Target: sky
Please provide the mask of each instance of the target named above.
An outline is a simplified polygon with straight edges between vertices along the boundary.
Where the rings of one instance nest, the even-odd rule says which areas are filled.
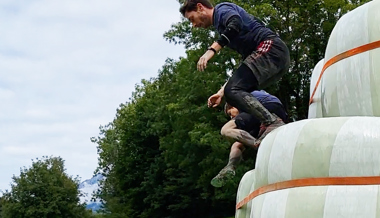
[[[108,124],[115,118],[116,110],[120,104],[129,101],[136,84],[140,83],[142,79],[148,79],[156,76],[168,57],[178,60],[180,56],[185,56],[185,49],[180,45],[174,45],[164,39],[163,34],[174,24],[180,21],[179,4],[176,0],[138,0],[64,0],[0,0],[0,190],[10,189],[13,175],[20,176],[20,168],[31,166],[32,160],[44,156],[59,156],[63,158],[68,175],[80,177],[82,181],[92,177],[98,163],[97,144],[91,142],[89,138],[99,136],[99,126]]]

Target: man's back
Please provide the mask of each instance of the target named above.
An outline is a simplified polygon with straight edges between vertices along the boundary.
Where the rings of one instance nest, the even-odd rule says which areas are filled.
[[[250,93],[262,104],[265,105],[267,103],[278,103],[282,105],[281,101],[275,96],[272,95],[268,93],[263,90],[256,90]]]

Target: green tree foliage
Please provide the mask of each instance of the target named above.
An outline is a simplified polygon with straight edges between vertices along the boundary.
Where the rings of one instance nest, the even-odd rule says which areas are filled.
[[[92,141],[98,144],[99,162],[98,171],[107,177],[101,184],[101,188],[97,194],[104,202],[104,214],[108,217],[224,217],[234,215],[237,186],[242,175],[248,170],[254,168],[255,160],[253,153],[239,167],[234,181],[219,189],[213,188],[209,182],[227,162],[230,143],[220,136],[219,130],[227,120],[220,107],[211,109],[206,106],[207,97],[216,92],[241,61],[237,53],[225,48],[209,62],[206,72],[197,72],[196,65],[198,59],[215,39],[216,35],[214,30],[192,29],[188,21],[184,20],[172,26],[163,36],[170,42],[182,45],[186,48],[186,56],[176,60],[168,59],[156,77],[136,85],[133,95],[129,102],[120,105],[115,118],[111,123],[100,128],[100,135]],[[323,57],[329,35],[336,22],[345,12],[356,7],[366,1],[349,2],[341,0],[321,0],[299,1],[292,0],[276,1],[259,0],[254,2],[245,0],[233,0],[265,22],[282,37],[291,50],[291,68],[281,81],[267,90],[281,98],[294,120],[305,118],[307,114],[310,74],[316,63]]]
[[[3,197],[0,197],[0,218],[4,217],[2,215],[2,207],[3,201]]]
[[[75,218],[90,217],[91,212],[87,211],[84,204],[79,203],[79,194],[78,186],[80,181],[76,178],[74,179],[70,177],[65,173],[64,162],[60,157],[44,157],[40,160],[33,161],[31,168],[24,168],[20,170],[20,176],[13,176],[12,178],[11,191],[6,191],[3,196],[2,207],[2,218],[28,218],[43,217],[47,218],[51,217],[64,218],[71,217]]]

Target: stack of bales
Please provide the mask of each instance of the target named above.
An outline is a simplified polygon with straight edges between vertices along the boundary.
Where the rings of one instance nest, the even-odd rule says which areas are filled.
[[[264,139],[258,152],[255,170],[247,172],[243,177],[240,183],[236,202],[240,202],[255,190],[257,196],[236,210],[236,217],[252,217],[301,218],[372,217],[379,217],[380,211],[380,136],[380,0],[374,0],[357,8],[343,16],[338,22],[331,34],[326,50],[325,57],[315,67],[311,80],[311,95],[314,93],[309,110],[309,119],[290,123],[275,130]]]

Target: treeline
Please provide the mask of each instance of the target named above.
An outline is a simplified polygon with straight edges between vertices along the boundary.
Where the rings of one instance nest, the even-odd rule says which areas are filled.
[[[78,188],[80,182],[78,177],[74,178],[68,175],[65,171],[63,158],[57,157],[42,157],[42,159],[37,159],[32,161],[32,166],[28,168],[24,167],[20,169],[20,176],[12,176],[11,190],[5,190],[0,198],[0,218],[83,218],[100,217],[86,209],[86,205],[80,202],[79,198],[81,194]]]
[[[216,92],[240,62],[240,56],[228,49],[224,49],[210,61],[205,72],[196,71],[196,64],[199,58],[216,38],[214,30],[192,29],[188,21],[184,20],[172,26],[164,35],[167,40],[185,47],[187,55],[178,60],[168,59],[158,73],[157,77],[145,80],[136,86],[132,98],[118,108],[115,119],[107,125],[100,128],[100,135],[92,140],[98,144],[99,162],[98,171],[107,177],[97,195],[104,201],[104,214],[109,217],[158,217],[224,217],[233,216],[238,183],[243,173],[255,167],[255,159],[249,153],[238,169],[234,181],[219,189],[212,187],[209,182],[227,162],[230,143],[219,135],[220,129],[227,120],[220,107],[213,109],[207,108],[207,98]],[[368,1],[323,0],[309,0],[301,1],[295,0],[269,1],[231,0],[256,16],[260,18],[286,42],[291,51],[291,66],[288,72],[280,82],[266,90],[279,97],[286,107],[292,121],[303,119],[307,117],[309,94],[309,80],[311,72],[317,62],[323,58],[329,36],[337,20],[348,11]]]

